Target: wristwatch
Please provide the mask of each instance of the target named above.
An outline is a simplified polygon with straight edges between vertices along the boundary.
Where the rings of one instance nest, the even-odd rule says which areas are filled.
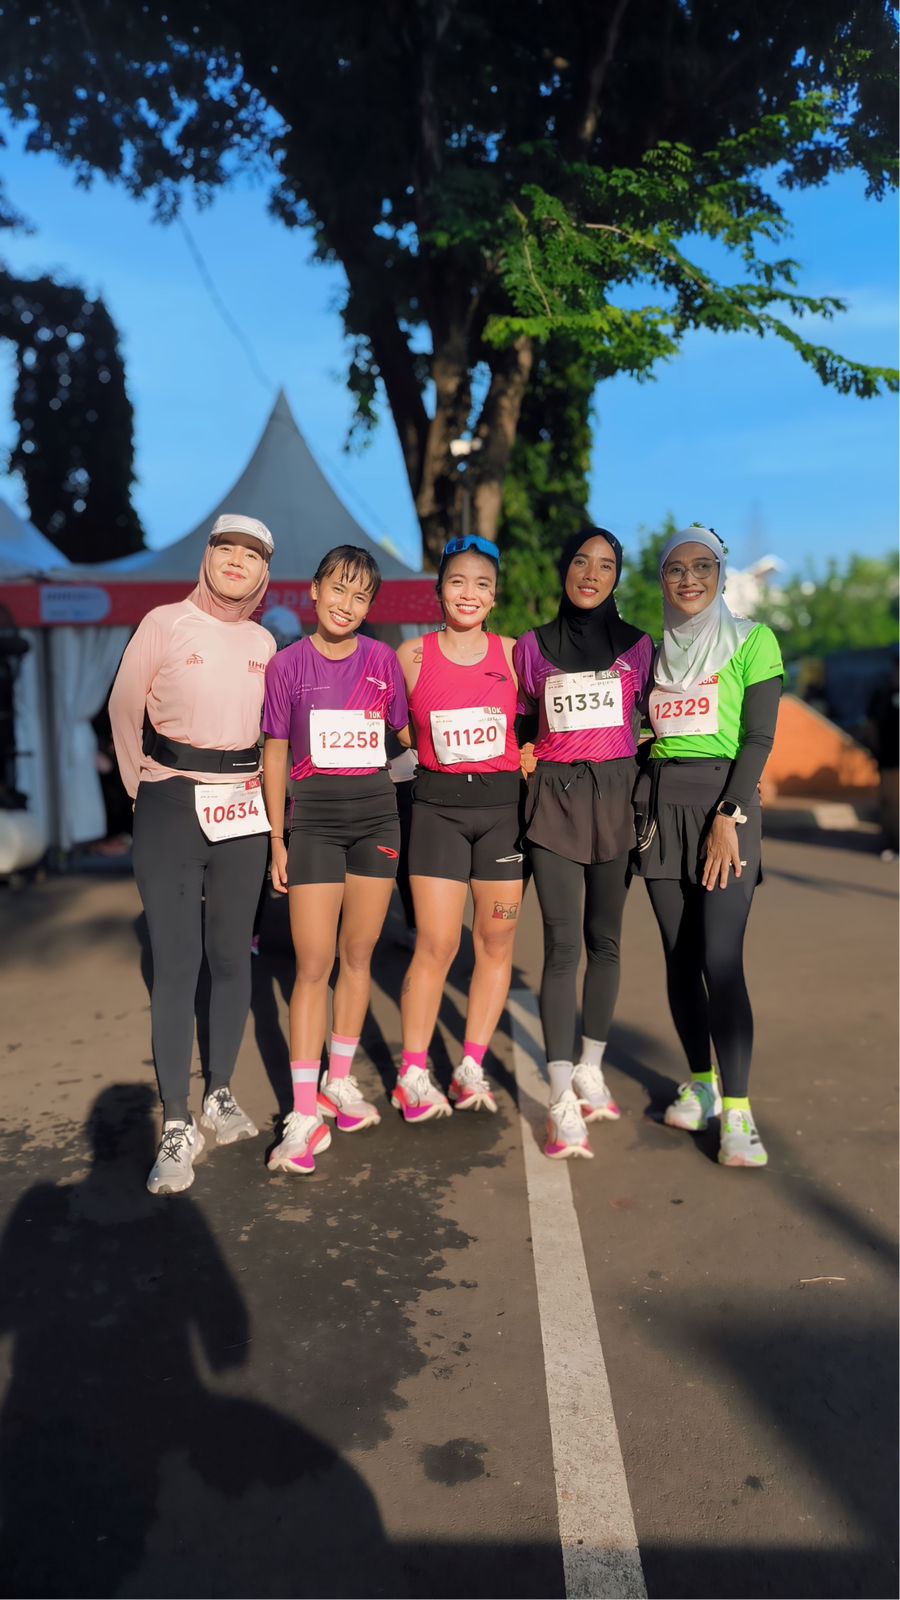
[[[728,818],[739,824],[747,823],[748,817],[742,812],[738,803],[732,801],[722,800],[717,807],[717,814]]]

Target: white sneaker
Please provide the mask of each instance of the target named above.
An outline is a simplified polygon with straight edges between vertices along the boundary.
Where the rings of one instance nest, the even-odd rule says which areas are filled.
[[[560,1099],[550,1106],[544,1154],[551,1159],[564,1159],[574,1157],[593,1158],[594,1153],[590,1147],[585,1123],[578,1098],[573,1089],[565,1089]]]
[[[589,1063],[581,1063],[575,1066],[572,1079],[572,1087],[580,1103],[583,1117],[586,1123],[602,1120],[619,1120],[621,1113],[606,1084],[604,1074],[600,1066]]]
[[[311,1174],[315,1169],[315,1157],[329,1148],[331,1141],[331,1133],[319,1115],[305,1115],[295,1111],[289,1114],[285,1120],[281,1140],[270,1153],[267,1164],[270,1171],[282,1170],[303,1175]]]
[[[147,1189],[153,1195],[169,1195],[185,1191],[194,1183],[193,1162],[204,1150],[205,1140],[192,1120],[187,1122],[167,1121],[164,1126],[156,1160],[147,1180]]]
[[[698,1080],[692,1080],[679,1086],[677,1097],[665,1110],[664,1121],[666,1125],[687,1131],[700,1132],[706,1129],[709,1118],[720,1116],[722,1108],[721,1098],[717,1086],[713,1088]]]
[[[718,1161],[722,1165],[744,1167],[764,1167],[767,1163],[768,1157],[759,1135],[751,1111],[732,1108],[723,1116]]]
[[[401,1110],[406,1122],[416,1122],[445,1117],[452,1115],[452,1108],[444,1094],[433,1082],[426,1068],[411,1066],[398,1079],[391,1098],[393,1108]]]
[[[336,1118],[336,1125],[339,1131],[349,1133],[363,1130],[380,1122],[380,1115],[376,1107],[365,1100],[358,1081],[352,1074],[331,1079],[327,1072],[317,1097],[318,1108],[323,1116]]]
[[[259,1130],[234,1099],[230,1087],[226,1085],[207,1095],[203,1103],[201,1117],[201,1126],[216,1133],[216,1143],[221,1146],[228,1145],[239,1140],[256,1137]]]
[[[464,1056],[452,1079],[449,1090],[449,1099],[455,1103],[457,1110],[486,1110],[492,1114],[497,1112],[497,1105],[494,1094],[481,1066],[471,1056]]]

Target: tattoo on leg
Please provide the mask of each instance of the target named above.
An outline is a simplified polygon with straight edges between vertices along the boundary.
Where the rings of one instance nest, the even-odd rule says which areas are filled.
[[[519,908],[518,902],[507,903],[496,901],[493,906],[492,917],[494,919],[509,921],[514,921],[517,919]]]
[[[411,987],[411,978],[408,972],[403,981],[401,988],[401,996],[407,995]]]

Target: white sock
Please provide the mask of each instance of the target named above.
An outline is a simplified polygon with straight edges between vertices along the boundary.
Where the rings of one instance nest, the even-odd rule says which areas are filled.
[[[597,1041],[583,1035],[581,1052],[579,1064],[592,1065],[602,1069],[603,1058],[606,1047],[606,1041]]]
[[[571,1087],[571,1083],[573,1071],[573,1063],[569,1061],[556,1060],[548,1062],[550,1081],[550,1094],[551,1104],[556,1103],[565,1091]]]

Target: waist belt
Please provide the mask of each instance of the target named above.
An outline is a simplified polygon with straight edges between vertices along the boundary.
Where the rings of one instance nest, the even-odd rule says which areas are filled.
[[[145,707],[142,742],[143,753],[163,766],[179,771],[232,774],[255,773],[260,765],[260,753],[257,745],[241,750],[220,750],[204,749],[166,738],[154,728]]]
[[[414,800],[439,804],[484,807],[517,803],[523,785],[520,771],[460,774],[452,768],[436,771],[418,765],[413,796]]]

